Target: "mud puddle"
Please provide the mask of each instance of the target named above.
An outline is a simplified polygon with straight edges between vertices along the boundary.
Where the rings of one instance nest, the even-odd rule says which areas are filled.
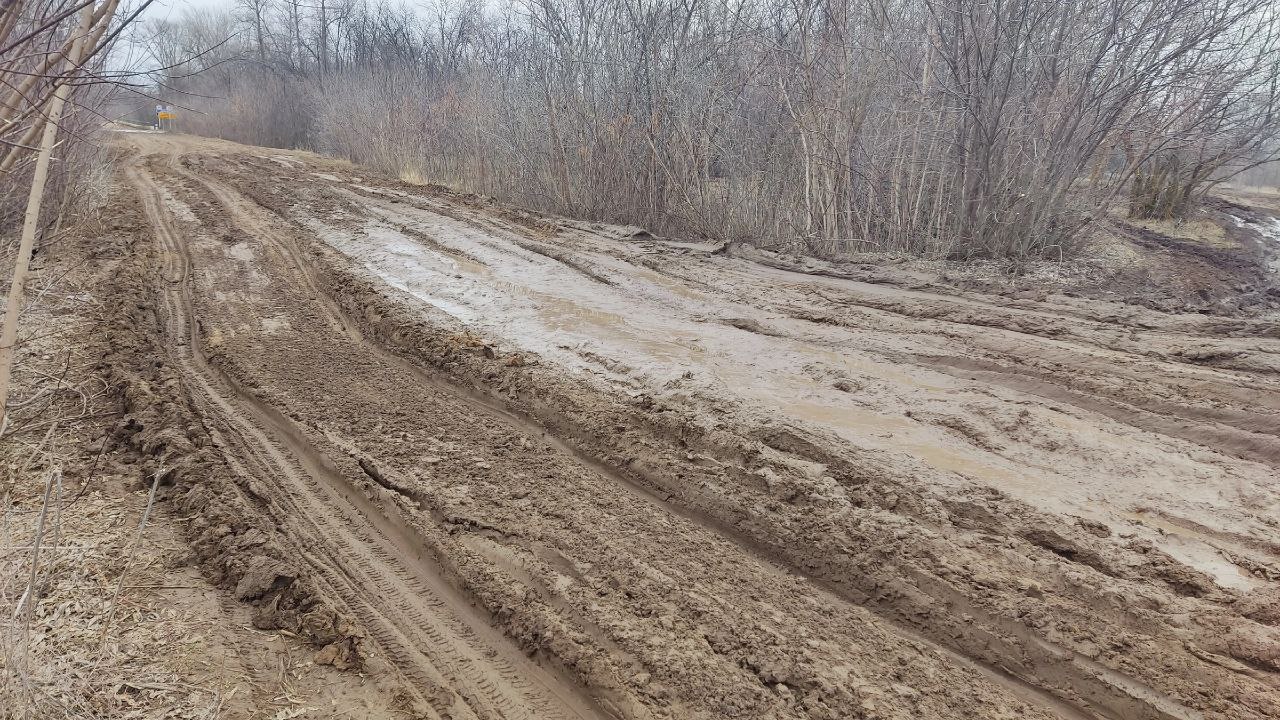
[[[320,237],[384,281],[485,335],[499,339],[500,352],[528,352],[599,382],[656,395],[687,397],[747,416],[766,416],[831,434],[856,446],[889,454],[906,467],[919,467],[937,484],[986,484],[1051,510],[1096,518],[1120,530],[1128,523],[1112,511],[1145,505],[1173,505],[1194,499],[1201,508],[1236,504],[1231,488],[1260,487],[1273,504],[1280,495],[1265,469],[1223,458],[1080,411],[971,383],[910,361],[909,351],[952,350],[945,337],[919,335],[928,325],[867,332],[795,319],[716,291],[715,281],[698,286],[591,248],[609,246],[598,238],[572,251],[573,262],[595,268],[609,283],[588,281],[570,264],[523,249],[518,234],[401,203],[389,204],[357,195],[376,218],[357,231],[312,216],[305,221]],[[786,280],[779,290],[809,297],[804,277],[769,268],[751,277],[740,262],[725,268],[725,278],[748,277],[767,295],[772,277]],[[1234,586],[1237,572],[1199,554],[1182,553],[1188,562]],[[1247,534],[1257,532],[1254,522],[1233,524],[1227,514],[1222,529]],[[396,227],[409,228],[452,252],[434,250]],[[816,277],[818,288],[848,289],[848,281]],[[1113,363],[1116,353],[1085,348],[1086,356]],[[867,291],[883,297],[901,290],[868,285]],[[1215,370],[1192,367],[1187,371],[1211,379]],[[456,256],[474,257],[478,262],[459,262]],[[1053,352],[1054,340],[1040,339]]]
[[[873,377],[880,381],[944,392],[957,386],[949,376],[917,368],[915,373],[904,372],[846,346],[837,351],[782,335],[763,334],[731,325],[744,315],[759,315],[759,310],[721,301],[653,271],[637,272],[638,279],[620,277],[618,286],[582,283],[559,263],[512,246],[495,251],[492,238],[471,241],[472,229],[443,216],[426,228],[438,242],[482,259],[485,264],[462,262],[429,248],[385,225],[373,224],[356,233],[312,220],[311,225],[322,238],[391,285],[475,328],[502,339],[517,351],[530,351],[563,366],[628,385],[650,388],[674,387],[735,406],[770,409],[799,422],[821,426],[846,439],[889,452],[906,451],[935,468],[967,476],[1012,481],[1015,474],[1001,463],[952,446],[903,415],[878,412],[834,386],[841,378]],[[767,317],[742,323],[749,328],[767,323],[803,332],[794,320]],[[814,371],[826,377],[821,382],[811,378]]]

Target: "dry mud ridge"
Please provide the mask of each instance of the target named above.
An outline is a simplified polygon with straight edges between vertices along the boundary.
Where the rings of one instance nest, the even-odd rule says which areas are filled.
[[[1280,379],[1280,328],[1275,317],[1178,314],[1058,295],[1018,299],[980,295],[878,272],[873,282],[607,226],[537,216],[438,188],[409,185],[319,157],[182,137],[134,135],[113,201],[115,225],[135,238],[115,281],[112,370],[125,389],[127,419],[117,439],[152,456],[204,569],[238,599],[253,604],[259,626],[293,631],[317,647],[316,661],[372,674],[407,718],[1094,718],[1170,720],[1280,718]]]

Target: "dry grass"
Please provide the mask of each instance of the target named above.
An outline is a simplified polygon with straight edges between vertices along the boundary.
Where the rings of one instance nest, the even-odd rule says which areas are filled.
[[[1245,186],[1223,185],[1215,190],[1215,194],[1227,200],[1246,205],[1250,205],[1266,209],[1275,212],[1280,212],[1280,188],[1265,186]]]
[[[168,606],[161,591],[168,573],[163,551],[138,530],[148,493],[113,498],[93,490],[78,498],[51,482],[47,499],[41,475],[51,477],[55,468],[32,468],[17,478],[0,520],[0,716],[18,718],[216,718],[222,698],[218,691],[185,683],[175,668],[201,647],[202,618]]]
[[[1280,197],[1280,187],[1272,185],[1267,185],[1240,183],[1222,183],[1217,189],[1219,194],[1224,194],[1232,192],[1260,195],[1269,195],[1275,197]]]
[[[1130,224],[1177,239],[1219,248],[1234,248],[1239,245],[1228,237],[1225,230],[1219,223],[1205,217],[1185,220],[1128,220]]]
[[[399,179],[407,183],[415,185],[424,185],[428,183],[420,169],[416,167],[405,167],[400,170],[398,174]]]
[[[1107,229],[1112,225],[1137,227],[1179,240],[1202,244],[1206,246],[1220,248],[1235,248],[1239,245],[1229,237],[1225,227],[1213,217],[1204,216],[1182,219],[1139,219],[1129,217],[1126,204],[1118,202],[1109,207],[1101,227]]]
[[[103,447],[117,416],[106,383],[97,371],[102,304],[95,296],[98,280],[111,272],[111,261],[93,257],[77,238],[85,235],[103,247],[101,228],[89,222],[42,249],[29,290],[11,399],[12,424],[0,436],[0,718],[217,718],[224,699],[218,690],[192,684],[184,668],[197,651],[207,651],[208,620],[193,613],[190,606],[171,602],[173,544],[168,535],[157,544],[155,528],[140,532],[149,492],[128,490],[122,468]]]

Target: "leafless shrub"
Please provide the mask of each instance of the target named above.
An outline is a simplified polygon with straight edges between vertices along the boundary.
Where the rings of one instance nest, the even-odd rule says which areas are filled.
[[[188,127],[236,139],[315,148],[415,179],[439,181],[553,212],[649,226],[654,231],[793,248],[826,255],[866,249],[946,257],[1056,257],[1071,253],[1092,221],[1125,192],[1135,213],[1186,214],[1212,184],[1266,158],[1280,118],[1276,113],[1277,11],[1268,0],[1105,0],[1101,2],[912,0],[889,4],[856,0],[695,0],[636,3],[613,0],[525,0],[500,8],[445,3],[418,13],[345,0],[304,6],[288,0],[242,0],[218,20],[195,15],[179,23],[174,49],[193,54],[218,78],[168,79],[204,111]],[[242,27],[235,43],[205,55],[216,28]]]
[[[87,140],[101,123],[95,115],[110,79],[103,75],[104,58],[120,28],[135,16],[116,21],[120,0],[4,0],[0,5],[0,191],[0,228],[6,236],[20,225],[17,242],[9,250],[14,269],[9,279],[3,328],[0,332],[0,436],[8,419],[6,409],[18,339],[19,320],[26,299],[26,284],[31,261],[41,242],[49,241],[82,197],[89,181],[103,179],[95,171],[98,157]],[[151,0],[142,0],[138,12]]]

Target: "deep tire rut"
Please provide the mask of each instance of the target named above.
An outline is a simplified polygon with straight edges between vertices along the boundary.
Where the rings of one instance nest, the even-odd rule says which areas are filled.
[[[219,162],[175,148],[125,171],[144,205],[162,260],[165,333],[193,404],[235,474],[278,525],[320,595],[358,622],[364,636],[436,717],[494,718],[644,716],[642,705],[667,706],[673,694],[636,668],[660,672],[665,660],[640,645],[663,637],[643,635],[666,609],[651,599],[663,588],[592,566],[630,561],[656,576],[672,569],[688,586],[692,573],[649,547],[681,547],[662,538],[660,528],[669,518],[697,543],[685,543],[685,558],[743,565],[744,588],[788,588],[773,597],[803,598],[888,637],[862,655],[866,667],[881,667],[897,646],[912,647],[995,707],[1020,707],[1023,715],[1071,720],[1193,720],[1202,716],[1196,699],[1136,666],[1094,660],[1091,650],[1003,614],[928,565],[905,566],[900,584],[881,569],[840,554],[830,564],[813,564],[796,538],[810,529],[804,525],[786,542],[740,517],[752,517],[737,497],[720,497],[718,486],[694,482],[671,465],[635,464],[558,402],[488,372],[478,348],[456,355],[440,327],[383,302],[379,283],[364,286],[318,239],[329,239],[312,215],[287,211],[293,194],[268,194],[246,176],[214,172]],[[793,683],[770,656],[799,657],[795,649],[750,637],[751,624],[766,615],[743,613],[703,634],[703,626],[685,628],[686,636],[705,639],[707,660],[732,666],[706,686],[723,693],[807,694],[808,698],[838,698],[839,680],[829,688]],[[523,470],[549,480],[533,486],[532,499],[580,499],[594,514],[562,515],[555,505],[528,519],[508,516],[531,494]],[[640,529],[635,548],[608,545],[606,533],[592,535],[595,518]],[[692,445],[675,463],[703,451],[709,461],[733,462],[734,455]],[[607,427],[645,427],[643,417],[617,413]],[[703,598],[682,599],[677,611],[696,620]],[[790,614],[801,628],[830,628],[825,620]],[[647,525],[612,509],[621,497]],[[487,485],[481,503],[470,506],[470,486]],[[865,535],[873,548],[884,547],[879,526]],[[768,449],[813,459],[784,442]],[[162,179],[182,188],[182,201],[160,187]],[[725,702],[711,716],[742,715]],[[589,548],[591,538],[604,537],[604,553]],[[544,541],[561,566],[537,552]],[[942,703],[933,709],[947,715],[964,711]],[[538,660],[529,659],[516,647],[538,648]],[[863,638],[861,631],[832,633],[832,637]],[[391,213],[380,197],[364,199]],[[710,598],[732,600],[724,588]]]
[[[826,601],[838,604],[849,603],[872,611],[880,620],[902,635],[937,650],[958,665],[966,667],[1030,705],[1050,712],[1066,720],[1091,720],[1100,717],[1008,671],[985,658],[971,656],[949,644],[935,642],[925,634],[903,623],[892,610],[881,609],[867,597],[850,598],[850,588],[795,572],[792,563],[715,515],[656,494],[660,481],[645,482],[635,479],[564,439],[548,432],[541,423],[524,415],[483,390],[462,386],[397,354],[363,335],[337,306],[332,305],[307,272],[296,249],[286,238],[270,243],[292,262],[300,281],[315,295],[315,301],[323,305],[328,322],[370,352],[399,366],[418,379],[466,403],[478,416],[491,418],[494,423],[541,438],[560,453],[605,478],[634,499],[689,522],[724,538],[755,560],[758,566],[779,577],[793,575],[805,577]],[[246,208],[244,198],[220,182],[177,168],[177,174],[202,186],[222,204],[240,227],[251,228],[264,237],[278,238],[282,231],[257,218],[258,207]],[[1117,704],[1103,689],[1088,694],[1103,707]],[[1185,716],[1160,716],[1159,720],[1194,720]]]
[[[738,529],[730,521],[699,505],[664,496],[662,478],[635,477],[634,471],[621,471],[580,448],[574,442],[547,432],[536,420],[527,418],[490,393],[459,385],[360,336],[336,308],[328,308],[334,323],[343,327],[372,352],[403,365],[427,382],[469,403],[475,412],[522,431],[540,434],[553,448],[613,482],[623,492],[721,536],[755,559],[760,566],[780,576],[794,574],[813,584],[827,600],[864,607],[902,636],[932,647],[958,664],[975,671],[1028,704],[1069,720],[1092,720],[1096,718],[1139,718],[1143,720],[1199,720],[1201,714],[1185,707],[1140,680],[1106,668],[1019,625],[990,615],[941,583],[922,575],[915,577],[917,586],[942,604],[980,621],[980,625],[998,633],[979,632],[971,638],[952,637],[948,630],[921,624],[893,598],[876,597],[856,583],[800,571],[783,550]],[[216,182],[183,174],[202,183],[242,220],[248,221],[244,209],[236,210],[241,199]],[[386,199],[373,194],[360,196],[372,205],[385,208]],[[478,222],[448,214],[452,218],[479,228]],[[1022,673],[1007,668],[1007,662],[1024,669]],[[424,210],[444,214],[444,209],[433,206]],[[307,280],[319,297],[323,294]]]
[[[225,455],[236,471],[257,479],[268,494],[276,519],[299,547],[299,556],[332,591],[324,594],[332,599],[341,598],[391,664],[442,718],[591,718],[604,716],[589,696],[521,655],[464,596],[442,579],[415,532],[369,501],[287,417],[259,402],[201,357],[191,299],[189,258],[163,207],[163,195],[145,172],[131,167],[126,173],[140,195],[163,257],[165,327],[176,366],[180,367],[199,406],[219,428]],[[253,470],[235,456],[252,458]]]

